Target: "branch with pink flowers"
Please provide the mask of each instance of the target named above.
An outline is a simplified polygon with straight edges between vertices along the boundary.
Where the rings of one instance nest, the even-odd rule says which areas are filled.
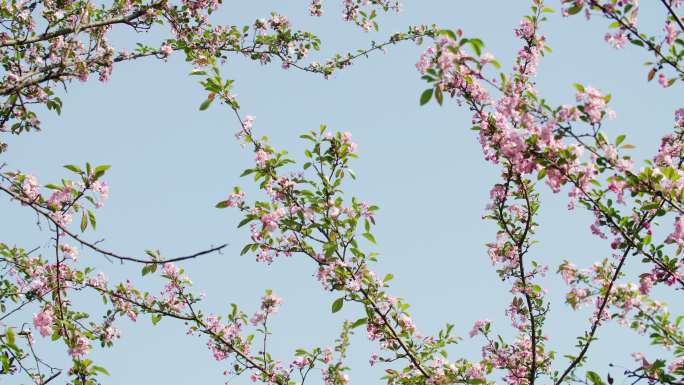
[[[107,257],[114,258],[122,262],[126,261],[140,263],[148,265],[155,264],[163,264],[169,262],[177,262],[194,259],[202,256],[222,251],[228,244],[224,244],[194,253],[189,255],[163,259],[155,252],[148,252],[149,258],[145,259],[137,257],[123,255],[98,246],[99,242],[91,242],[86,240],[69,229],[64,219],[69,213],[79,199],[83,197],[83,192],[79,192],[72,198],[62,202],[64,207],[56,211],[51,210],[47,207],[43,207],[38,203],[41,199],[37,193],[28,196],[25,194],[21,195],[17,192],[22,192],[24,188],[5,176],[1,178],[14,183],[9,187],[0,185],[0,190],[12,199],[30,208],[39,215],[44,218],[60,232],[73,239],[83,246]],[[94,215],[84,213],[83,218],[94,218]],[[95,223],[93,219],[84,219],[81,223],[88,222]]]

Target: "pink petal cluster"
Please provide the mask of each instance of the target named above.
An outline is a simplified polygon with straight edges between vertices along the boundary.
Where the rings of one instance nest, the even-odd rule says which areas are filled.
[[[42,337],[45,337],[52,334],[52,324],[54,321],[54,314],[51,308],[44,309],[33,317],[33,322],[34,326],[39,332]]]

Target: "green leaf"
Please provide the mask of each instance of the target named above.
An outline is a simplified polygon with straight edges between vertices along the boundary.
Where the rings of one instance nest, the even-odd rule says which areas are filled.
[[[574,83],[573,86],[576,90],[582,93],[586,92],[585,91],[585,89],[582,84],[576,83]]]
[[[96,230],[96,218],[94,213],[90,210],[87,211],[90,223],[93,230]]]
[[[420,99],[420,104],[421,106],[427,104],[430,100],[432,97],[434,90],[432,89],[427,89],[421,94]]]
[[[199,69],[195,69],[191,71],[189,75],[205,75],[207,74],[206,71]]]
[[[441,106],[443,102],[443,94],[441,90],[442,89],[437,88],[435,93],[435,97],[439,105]]]
[[[82,215],[80,226],[81,231],[84,232],[86,229],[88,224],[87,220],[87,216],[85,212],[83,212]]]
[[[252,244],[247,244],[247,245],[242,248],[244,249],[242,249],[240,254],[241,256],[247,253],[252,246]]]
[[[95,174],[102,173],[103,173],[111,168],[111,165],[100,165],[95,168]]]
[[[586,375],[587,379],[594,385],[606,385],[598,374],[592,371],[588,371]]]
[[[547,174],[547,170],[548,169],[544,168],[539,171],[537,178],[539,180],[543,179]]]
[[[81,174],[84,172],[77,166],[73,165],[64,165],[64,169],[65,168],[76,173]]]
[[[625,140],[626,136],[626,135],[622,134],[624,135],[619,135],[616,139],[616,143],[615,141],[616,146],[618,146]]]
[[[253,173],[256,170],[252,169],[247,169],[239,176],[242,177],[243,177]]]
[[[14,331],[10,327],[6,328],[5,337],[6,335],[7,343],[10,345],[14,345],[15,341],[15,336]]]
[[[106,375],[108,376],[111,374],[104,368],[99,366],[95,366],[95,365],[91,367],[94,372],[98,372]]]
[[[567,11],[569,15],[574,15],[580,12],[583,8],[582,6],[574,6],[570,8]]]
[[[363,317],[365,318],[361,318],[355,321],[351,326],[352,329],[358,327],[367,323],[367,318]]]
[[[155,325],[161,320],[162,316],[158,314],[154,314],[151,316],[151,320],[153,324],[154,325]]]
[[[484,47],[484,44],[481,39],[473,38],[468,40],[468,43],[472,48],[478,56],[480,56],[482,52],[482,48]]]
[[[228,201],[220,201],[222,202],[218,202],[215,206],[216,208],[220,208],[220,209],[228,207]]]
[[[206,110],[211,104],[213,102],[214,98],[208,98],[200,105],[199,110],[202,111]]]
[[[644,43],[640,40],[634,39],[630,39],[630,42],[634,45],[642,47],[644,46]]]
[[[652,202],[650,203],[645,204],[642,206],[642,210],[650,210],[657,209],[660,205],[660,204],[656,202]]]
[[[438,35],[441,35],[446,36],[450,38],[455,41],[459,40],[458,39],[454,31],[444,29],[446,30],[442,30],[438,31]]]
[[[362,234],[364,237],[365,238],[374,244],[376,243],[376,241],[374,237],[371,233],[367,232],[366,232]]]
[[[336,313],[342,309],[344,302],[344,298],[342,297],[337,299],[332,303],[332,313]]]

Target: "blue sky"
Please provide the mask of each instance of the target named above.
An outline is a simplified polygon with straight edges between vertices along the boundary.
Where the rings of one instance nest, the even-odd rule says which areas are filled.
[[[329,311],[334,295],[321,291],[310,262],[299,258],[284,258],[269,266],[255,263],[253,255],[238,256],[249,232],[235,228],[240,219],[237,212],[212,208],[235,185],[242,185],[249,195],[255,192],[248,179],[237,178],[254,157],[235,142],[236,121],[227,109],[215,106],[202,113],[197,110],[205,95],[196,77],[186,76],[192,68],[177,54],[166,63],[145,60],[116,67],[109,83],[73,83],[62,96],[65,106],[61,117],[43,115],[44,131],[8,138],[9,150],[0,159],[12,168],[36,174],[43,183],[66,176],[63,164],[109,164],[110,199],[98,215],[98,236],[108,248],[127,254],[141,254],[144,249],[158,248],[167,255],[182,255],[217,244],[230,243],[224,254],[207,256],[184,264],[198,291],[206,292],[205,310],[226,314],[232,301],[251,314],[267,287],[284,298],[282,309],[273,322],[273,356],[289,359],[296,348],[332,345],[344,318],[357,319],[362,310],[349,305],[333,316]],[[425,87],[414,67],[422,48],[407,42],[359,62],[329,79],[234,58],[221,68],[224,77],[234,79],[243,114],[256,115],[255,132],[269,136],[273,145],[300,157],[304,144],[297,136],[324,123],[332,130],[351,131],[359,145],[360,157],[353,166],[359,178],[348,186],[349,193],[381,206],[375,235],[381,257],[378,271],[394,273],[392,293],[407,299],[419,330],[428,335],[450,321],[464,337],[476,319],[489,318],[503,335],[512,336],[503,310],[510,299],[507,284],[501,283],[489,262],[484,244],[494,239],[496,227],[481,220],[491,186],[498,181],[496,169],[483,161],[475,134],[469,130],[470,114],[451,100],[443,106],[418,106],[418,96]],[[573,82],[589,84],[613,94],[612,106],[619,116],[606,127],[610,138],[627,132],[629,142],[638,145],[635,156],[641,160],[656,151],[660,136],[671,128],[673,112],[683,98],[679,88],[664,89],[646,81],[646,52],[630,48],[617,52],[602,41],[607,23],[600,18],[589,22],[580,17],[565,19],[556,13],[543,28],[554,52],[541,61],[537,86],[552,105],[574,101]],[[468,36],[478,36],[507,69],[519,45],[511,31],[529,8],[529,1],[406,0],[402,14],[382,16],[380,32],[368,34],[341,20],[338,3],[329,0],[326,15],[320,19],[308,17],[306,1],[225,2],[215,21],[241,25],[275,11],[288,16],[296,27],[314,32],[324,40],[321,57],[365,47],[413,24],[436,24],[445,28],[462,28]],[[214,362],[203,340],[186,336],[183,324],[165,319],[154,329],[146,318],[135,323],[119,322],[123,337],[113,348],[92,353],[112,374],[105,384],[209,384],[225,382],[222,364]],[[554,269],[566,258],[583,267],[609,255],[609,248],[589,235],[590,214],[566,211],[566,191],[555,196],[541,185],[543,206],[534,257]],[[563,354],[574,353],[574,338],[587,327],[588,312],[574,313],[562,301],[564,284],[552,273],[544,283],[553,301],[548,323],[549,345]],[[605,373],[609,362],[630,366],[628,340],[643,350],[648,341],[612,324],[603,329],[589,355],[592,368]],[[24,247],[49,246],[49,234],[35,227],[35,217],[15,203],[1,201],[3,242]],[[362,330],[355,336],[350,358],[352,383],[381,383],[382,369],[367,366],[370,346]],[[139,265],[109,264],[103,257],[84,250],[79,263],[105,269],[112,283],[132,275],[143,287],[158,290],[160,281],[139,278]],[[480,342],[466,339],[454,353],[477,359]],[[642,4],[644,23],[659,32],[656,6]],[[111,38],[115,48],[130,47],[139,37],[123,33]],[[168,35],[160,30],[141,37],[146,41],[158,41]],[[41,341],[52,354],[63,350]],[[84,298],[84,307],[94,306],[92,299]],[[250,384],[246,377],[232,383]],[[631,271],[640,271],[636,259]]]

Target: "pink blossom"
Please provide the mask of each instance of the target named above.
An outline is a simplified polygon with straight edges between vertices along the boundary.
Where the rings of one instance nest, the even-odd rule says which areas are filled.
[[[36,200],[40,196],[40,192],[38,182],[36,178],[32,175],[25,175],[22,185],[22,191],[26,197],[28,202],[32,202]]]
[[[104,289],[106,289],[107,285],[107,279],[103,272],[99,272],[96,277],[92,278],[92,277],[88,279],[88,284],[97,288]]]
[[[605,41],[612,45],[616,49],[621,49],[625,46],[627,39],[627,35],[625,30],[621,29],[613,34],[606,33],[605,37]]]
[[[172,263],[170,262],[166,262],[163,266],[163,273],[167,276],[173,279],[178,278],[179,273],[179,269]]]
[[[33,318],[33,323],[36,328],[39,332],[42,337],[45,337],[52,334],[52,324],[54,320],[53,309],[47,308],[36,314]]]
[[[677,37],[681,32],[677,27],[672,21],[668,21],[665,25],[664,30],[666,34],[666,38],[667,44],[672,45]]]
[[[53,191],[50,197],[47,202],[50,207],[54,210],[61,210],[64,204],[68,203],[71,199],[71,187],[65,187],[61,189]]]
[[[264,322],[266,320],[266,316],[267,316],[264,312],[258,311],[257,310],[250,320],[250,323],[255,326],[260,324]]]
[[[79,252],[78,249],[67,244],[62,244],[60,245],[60,249],[65,255],[65,257],[70,259],[74,261],[75,262],[77,261]]]
[[[669,82],[665,75],[662,73],[660,73],[658,77],[658,83],[664,88],[665,88],[669,86]]]
[[[340,209],[340,208],[334,206],[332,207],[331,207],[329,211],[330,217],[335,218],[339,216],[341,212]]]
[[[369,359],[369,363],[372,367],[373,366],[379,361],[379,356],[377,354],[373,353],[370,357]]]
[[[672,361],[670,365],[668,366],[668,370],[672,373],[674,373],[684,368],[684,357],[677,357],[676,359]]]
[[[319,17],[323,15],[323,10],[321,2],[321,0],[312,0],[309,9],[310,14],[313,16]]]
[[[290,366],[292,367],[303,368],[311,364],[310,360],[308,358],[304,357],[296,357],[292,362]]]
[[[215,10],[218,6],[218,0],[183,0],[183,4],[193,11],[201,10],[206,9],[210,9]]]
[[[277,229],[278,225],[278,221],[284,216],[285,212],[284,208],[279,208],[274,211],[264,215],[260,218],[263,225],[269,232]]]
[[[102,341],[106,343],[111,342],[115,339],[120,337],[120,333],[118,329],[115,327],[110,325],[105,328],[102,335]]]
[[[480,63],[483,65],[493,62],[495,60],[495,56],[492,54],[488,52],[485,52],[480,58]]]
[[[86,337],[82,335],[78,335],[72,346],[69,350],[69,355],[75,358],[79,358],[87,355],[90,351],[91,347],[89,341]]]
[[[7,76],[6,81],[10,83],[15,82],[19,79],[19,76],[18,76],[12,72],[7,72]]]
[[[484,377],[484,368],[482,364],[477,363],[468,368],[466,372],[467,376],[472,379],[483,379]]]
[[[348,146],[348,152],[350,153],[354,153],[358,147],[357,143],[356,143],[351,140],[352,134],[348,132],[344,132],[342,135],[342,143]]]
[[[529,20],[527,19],[523,19],[520,23],[520,27],[514,30],[514,32],[517,37],[521,37],[527,39],[531,39],[534,35],[535,31],[535,27],[533,23]]]
[[[577,271],[575,266],[572,263],[566,262],[559,267],[559,272],[566,284],[570,284],[575,279]]]
[[[649,274],[645,274],[641,276],[639,289],[640,293],[644,295],[648,295],[650,291],[653,286],[653,279],[651,275]]]
[[[329,364],[333,359],[333,354],[332,349],[328,348],[325,348],[323,351],[323,355],[322,360],[325,364]]]
[[[94,182],[91,185],[92,190],[100,194],[100,197],[104,200],[108,199],[109,195],[109,187],[106,182],[100,181],[99,180]]]
[[[433,47],[429,47],[428,49],[423,52],[420,56],[420,60],[415,64],[416,68],[420,73],[424,75],[426,71],[431,65],[432,61],[435,51]]]
[[[267,314],[277,314],[279,307],[282,302],[282,299],[272,294],[268,294],[262,297],[261,309]]]
[[[675,221],[674,228],[673,232],[669,234],[665,241],[668,243],[677,243],[681,246],[684,245],[682,238],[684,235],[684,217],[677,217]]]
[[[258,167],[262,168],[265,167],[266,163],[270,158],[271,160],[271,155],[265,151],[261,149],[260,149],[256,151],[255,161]]]
[[[675,111],[675,124],[680,128],[684,128],[684,108],[681,108]]]
[[[72,218],[70,214],[64,213],[60,211],[50,213],[50,218],[55,221],[58,225],[63,227],[67,225],[71,222]]]
[[[603,117],[603,114],[607,112],[607,104],[606,99],[601,92],[591,86],[587,86],[584,90],[577,93],[576,98],[578,102],[584,103],[584,113],[588,116],[589,120],[592,124],[596,124],[600,122]]]
[[[624,190],[627,185],[628,184],[624,181],[620,180],[613,180],[608,184],[608,189],[613,192],[617,195],[617,202],[622,204],[626,203],[624,201]]]
[[[470,332],[469,331],[469,335],[471,338],[475,336],[479,333],[482,333],[486,326],[487,327],[491,322],[491,321],[487,319],[483,319],[481,320],[477,320],[474,324]]]
[[[168,44],[166,43],[161,46],[159,51],[161,52],[163,56],[167,57],[171,55],[173,52],[173,48]]]
[[[239,192],[230,194],[225,202],[226,206],[229,207],[238,207],[242,205],[244,199],[245,193],[242,191]]]
[[[251,115],[246,115],[242,122],[243,126],[244,126],[244,130],[249,131],[252,129],[254,120],[255,120],[255,117]]]

